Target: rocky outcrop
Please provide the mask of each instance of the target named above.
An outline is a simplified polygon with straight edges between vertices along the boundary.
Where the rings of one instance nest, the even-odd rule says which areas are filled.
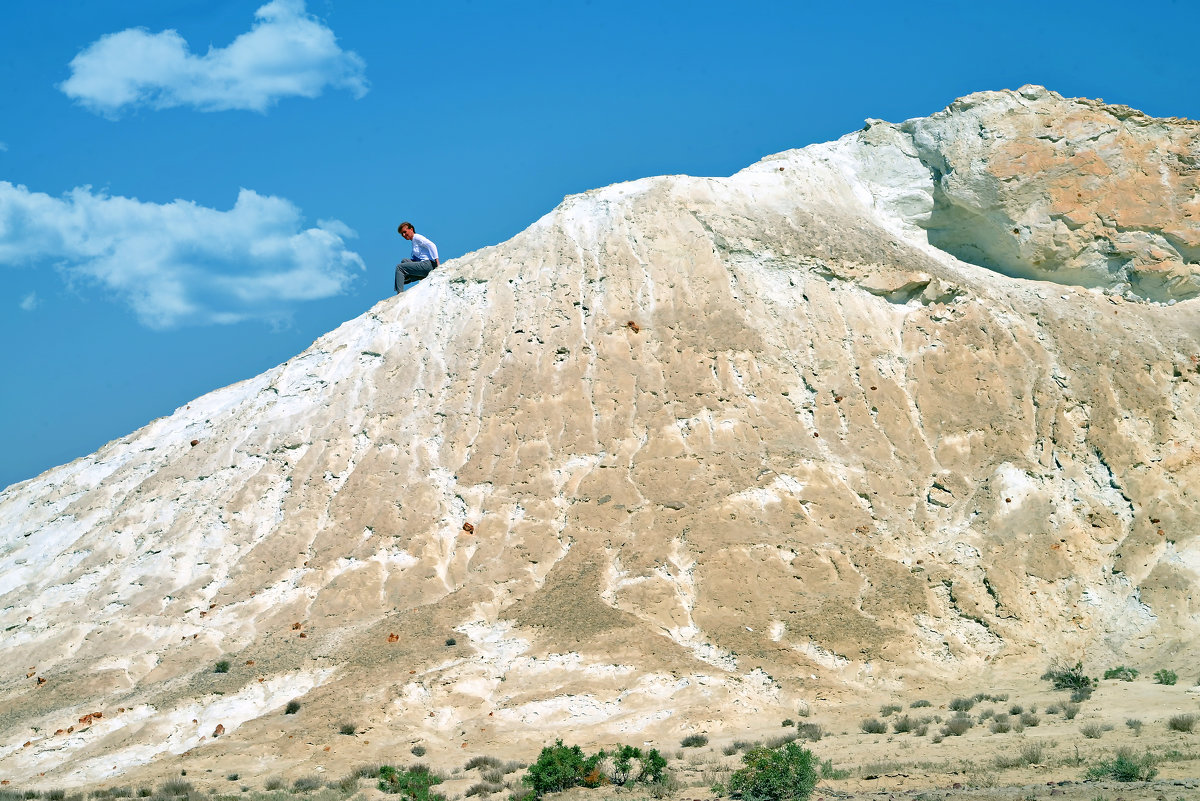
[[[909,681],[1026,672],[1053,656],[1107,658],[1138,666],[1196,657],[1200,502],[1200,301],[1142,302],[1060,283],[1069,279],[1188,296],[1191,221],[1184,182],[1140,242],[1168,242],[1178,257],[1097,268],[1089,254],[1129,253],[1121,235],[1151,203],[1141,180],[1183,153],[1195,127],[1029,89],[971,96],[926,120],[874,124],[837,142],[774,155],[729,178],[650,178],[573,196],[514,239],[450,262],[413,290],[382,302],[268,373],[208,395],[91,455],[0,494],[0,662],[0,770],[10,777],[80,784],[204,754],[280,771],[321,758],[283,727],[289,701],[371,732],[357,759],[386,758],[414,741],[455,749],[580,732],[594,738],[673,735],[706,724],[745,725],[837,687],[864,692]],[[1111,172],[1050,167],[1091,147]],[[48,734],[98,711],[87,730]],[[1097,118],[1116,128],[1088,143]],[[1037,130],[1026,158],[1014,144]]]
[[[1200,122],[1178,119],[1154,119],[1128,107],[1087,100],[1067,100],[1041,87],[1027,86],[1016,92],[974,94],[961,99],[942,112],[898,126],[912,138],[917,153],[934,175],[934,206],[926,221],[930,242],[959,258],[1013,276],[1112,289],[1127,296],[1162,301],[1193,297],[1200,292]]]

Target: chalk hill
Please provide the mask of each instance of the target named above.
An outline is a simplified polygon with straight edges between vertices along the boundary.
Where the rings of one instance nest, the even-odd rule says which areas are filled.
[[[1040,670],[1051,657],[1163,667],[1195,664],[1200,633],[1194,590],[1200,565],[1200,300],[1200,126],[1029,87],[972,95],[927,118],[869,124],[839,141],[773,155],[729,178],[653,177],[572,196],[512,240],[453,260],[412,291],[383,301],[274,370],[205,396],[97,452],[0,493],[0,775],[17,782],[77,785],[198,763],[250,774],[404,755],[413,743],[470,754],[515,741],[633,741],[778,718],[814,695]],[[337,722],[353,721],[360,735],[337,740]]]

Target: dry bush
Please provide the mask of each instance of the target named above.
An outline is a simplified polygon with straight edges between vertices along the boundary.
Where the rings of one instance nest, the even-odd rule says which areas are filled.
[[[875,718],[868,718],[860,722],[860,729],[867,734],[885,734],[887,731],[887,725],[881,721]]]
[[[1173,715],[1168,721],[1168,726],[1169,730],[1181,732],[1192,732],[1197,720],[1197,715],[1190,713]]]

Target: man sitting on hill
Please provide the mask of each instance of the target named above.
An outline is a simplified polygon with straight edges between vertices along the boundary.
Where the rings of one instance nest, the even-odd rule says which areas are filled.
[[[400,293],[408,282],[417,282],[426,276],[439,265],[437,246],[426,237],[416,233],[412,223],[405,221],[398,228],[398,233],[404,238],[412,242],[412,251],[411,258],[405,258],[396,266],[395,281],[395,292]]]

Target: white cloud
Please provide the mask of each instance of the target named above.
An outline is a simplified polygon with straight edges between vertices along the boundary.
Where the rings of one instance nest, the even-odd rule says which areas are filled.
[[[156,329],[188,324],[229,323],[255,318],[274,320],[285,318],[295,303],[329,297],[344,292],[365,264],[343,241],[354,232],[336,220],[303,230],[300,210],[286,200],[242,189],[233,208],[225,212],[182,200],[160,205],[93,192],[90,187],[75,188],[60,199],[0,180],[0,265],[52,264],[74,281],[98,284],[131,306],[143,323]]]
[[[71,76],[57,88],[95,112],[114,118],[126,106],[146,105],[158,109],[189,105],[204,111],[239,109],[263,111],[285,96],[317,97],[328,86],[346,88],[360,98],[367,91],[363,61],[356,53],[340,50],[333,32],[305,11],[304,0],[273,0],[257,10],[254,27],[224,48],[210,48],[203,56],[192,55],[186,41],[174,29],[152,34],[144,28],[128,29],[104,36],[81,51],[70,63]]]
[[[20,308],[25,311],[31,311],[41,304],[35,291],[32,291],[23,297],[19,304]]]

